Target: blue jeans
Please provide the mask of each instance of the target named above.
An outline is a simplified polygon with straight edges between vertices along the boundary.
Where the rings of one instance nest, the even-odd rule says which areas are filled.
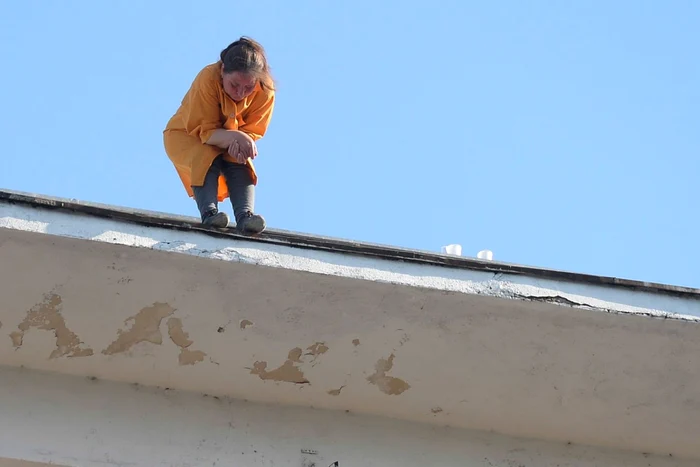
[[[207,212],[218,210],[218,178],[223,174],[227,184],[230,199],[237,224],[247,212],[254,213],[255,189],[251,175],[247,166],[226,161],[221,155],[215,159],[205,177],[203,186],[199,187],[193,186],[194,197],[198,207],[202,220]]]

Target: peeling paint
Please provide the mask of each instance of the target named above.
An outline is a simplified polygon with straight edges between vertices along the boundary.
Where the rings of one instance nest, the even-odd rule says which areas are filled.
[[[186,348],[181,350],[178,360],[180,365],[193,365],[203,361],[207,354],[202,351],[198,350],[191,350]]]
[[[328,394],[332,396],[338,396],[340,395],[342,390],[345,386],[344,385],[340,387],[340,388],[327,391]]]
[[[301,357],[303,352],[301,348],[297,347],[289,351],[288,358],[289,360],[296,363],[301,363]]]
[[[28,311],[26,317],[18,326],[19,331],[15,331],[10,334],[14,347],[18,349],[22,346],[25,333],[32,328],[36,328],[42,330],[53,331],[56,338],[56,348],[49,356],[51,359],[64,356],[71,357],[83,357],[92,356],[94,352],[90,347],[83,347],[83,343],[74,332],[70,331],[67,327],[64,318],[60,312],[62,308],[62,297],[54,293],[49,293],[44,295],[43,301],[37,304]]]
[[[437,414],[443,412],[443,409],[440,407],[435,407],[431,409],[431,411],[433,414]]]
[[[135,345],[142,342],[147,342],[161,346],[163,340],[160,328],[161,323],[163,319],[173,314],[175,310],[172,306],[166,303],[157,302],[152,305],[144,308],[135,315],[126,319],[124,323],[128,324],[131,320],[133,323],[128,331],[118,330],[118,338],[102,351],[103,354],[108,355],[125,352]]]
[[[321,342],[316,342],[316,343],[306,348],[309,352],[305,355],[307,355],[317,356],[325,353],[329,350],[329,348],[325,343]]]
[[[356,347],[360,345],[360,340],[356,338],[357,339],[353,339],[352,344]]]
[[[302,349],[297,347],[289,351],[288,357],[284,364],[275,370],[267,371],[267,362],[263,361],[256,361],[250,371],[250,374],[257,375],[263,380],[271,380],[281,382],[286,382],[298,384],[310,384],[299,367],[294,364],[301,362]]]
[[[306,348],[306,352],[299,347],[295,347],[289,351],[287,359],[283,365],[276,369],[271,371],[267,371],[267,362],[263,361],[256,361],[251,369],[250,373],[258,376],[264,380],[273,380],[283,382],[289,382],[299,384],[311,384],[305,377],[301,369],[298,364],[304,363],[302,357],[308,356],[312,358],[305,363],[314,363],[319,356],[324,354],[329,351],[329,347],[323,342],[316,342]]]
[[[388,359],[379,359],[375,366],[375,373],[366,378],[369,382],[377,386],[383,393],[390,395],[399,395],[409,389],[410,389],[410,386],[405,380],[385,375],[392,369],[395,356],[392,352]]]
[[[180,318],[172,317],[167,322],[169,336],[173,343],[179,347],[180,347],[179,364],[182,365],[193,365],[204,360],[206,353],[198,350],[190,350],[189,348],[194,342],[189,338],[189,334],[184,331],[182,322]]]
[[[313,357],[312,361],[314,361],[321,355],[326,353],[330,348],[323,342],[317,342],[312,345],[306,348],[307,352],[305,355],[311,356]]]
[[[22,346],[23,335],[24,333],[14,331],[16,332],[13,332],[9,335],[15,348],[18,348]]]
[[[167,321],[169,336],[174,343],[181,348],[186,348],[193,344],[193,340],[189,339],[189,334],[184,331],[182,322],[180,318],[172,317]]]
[[[246,329],[246,328],[254,325],[255,324],[251,321],[246,319],[244,319],[240,321],[240,329],[242,330]]]

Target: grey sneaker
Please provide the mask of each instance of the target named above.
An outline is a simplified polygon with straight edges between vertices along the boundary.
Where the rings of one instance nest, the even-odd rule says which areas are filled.
[[[266,222],[262,216],[248,212],[239,220],[237,222],[236,228],[239,232],[249,234],[256,234],[260,233],[265,230],[266,226]]]
[[[228,227],[230,222],[229,217],[225,212],[219,211],[210,211],[204,215],[202,223],[206,226],[220,228],[224,228]]]

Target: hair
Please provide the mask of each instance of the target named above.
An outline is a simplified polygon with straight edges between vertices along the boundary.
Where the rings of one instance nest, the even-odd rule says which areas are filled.
[[[238,72],[249,73],[255,76],[259,81],[263,89],[270,90],[274,90],[274,82],[264,49],[261,44],[248,37],[242,36],[223,50],[220,55],[220,59],[223,65],[223,72],[226,73]]]

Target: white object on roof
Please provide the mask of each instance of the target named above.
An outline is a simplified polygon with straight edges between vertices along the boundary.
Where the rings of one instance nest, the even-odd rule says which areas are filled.
[[[493,260],[493,252],[490,250],[480,250],[477,255],[478,259],[489,260]]]
[[[461,256],[462,252],[462,246],[458,244],[451,244],[442,247],[442,253],[452,255]]]

